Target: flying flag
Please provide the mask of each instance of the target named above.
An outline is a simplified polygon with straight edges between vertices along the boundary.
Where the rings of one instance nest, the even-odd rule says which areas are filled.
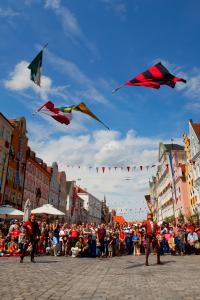
[[[72,120],[72,114],[70,113],[61,111],[59,108],[54,107],[54,104],[50,101],[48,101],[41,107],[36,111],[50,116],[57,121],[63,124],[68,125],[69,125],[71,120]]]
[[[92,113],[86,105],[82,102],[77,105],[75,105],[67,107],[61,107],[60,109],[64,112],[71,112],[73,110],[81,112],[88,115],[96,120],[102,124],[109,130],[109,126],[108,128],[96,115]]]
[[[55,105],[50,101],[47,101],[42,107],[37,110],[37,112],[40,112],[49,115],[53,118],[59,122],[67,125],[70,124],[70,123],[72,119],[72,111],[78,111],[88,115],[96,120],[101,123],[109,130],[109,129],[97,116],[92,113],[84,103],[80,103],[77,105],[70,106],[66,107],[61,107],[57,108],[53,106]]]
[[[30,78],[33,82],[39,86],[40,86],[41,76],[42,59],[43,55],[43,50],[38,53],[38,54],[29,65],[28,68],[29,69],[31,70],[30,77]]]
[[[161,62],[160,62],[155,65],[149,68],[149,69],[142,73],[138,75],[129,81],[128,81],[121,86],[113,90],[113,93],[125,86],[143,86],[145,87],[159,89],[161,85],[166,85],[172,87],[170,88],[174,88],[176,84],[176,82],[180,81],[186,83],[186,80],[182,78],[177,77],[173,75],[163,66]]]

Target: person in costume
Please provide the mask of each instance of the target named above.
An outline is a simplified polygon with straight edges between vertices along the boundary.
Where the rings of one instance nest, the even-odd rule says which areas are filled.
[[[0,253],[3,253],[5,250],[5,239],[2,233],[0,233]]]
[[[146,256],[145,265],[148,266],[149,266],[148,260],[150,252],[150,248],[152,244],[152,248],[155,249],[157,256],[157,264],[161,264],[160,257],[160,249],[158,241],[156,237],[156,234],[158,230],[158,226],[156,222],[154,220],[153,222],[153,217],[152,213],[148,213],[147,218],[147,220],[143,222],[142,226],[145,227],[146,231]]]
[[[29,220],[25,222],[24,222],[23,226],[26,230],[27,235],[28,237],[28,241],[23,248],[22,252],[21,253],[20,262],[23,263],[23,260],[27,250],[29,246],[30,243],[32,247],[31,254],[31,262],[35,263],[34,256],[35,255],[37,242],[40,236],[40,230],[37,222],[36,221],[36,217],[34,214],[30,214]]]

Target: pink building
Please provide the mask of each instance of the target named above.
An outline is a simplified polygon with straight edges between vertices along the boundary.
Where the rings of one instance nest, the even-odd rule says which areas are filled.
[[[179,151],[181,150],[177,151],[174,151],[172,161],[172,163],[174,174],[172,174],[173,179],[174,183],[174,215],[177,221],[181,214],[182,215],[184,216],[186,221],[190,213],[189,206],[189,200],[187,188],[186,178],[185,174],[186,170],[186,165],[185,167],[186,161],[186,156],[185,151]]]
[[[29,147],[27,153],[27,158],[25,175],[25,179],[23,195],[23,204],[22,202],[23,209],[25,203],[27,199],[30,199],[32,206],[32,208],[37,208],[35,207],[41,206],[48,203],[49,192],[50,178],[51,174],[49,173],[47,169],[47,165],[39,158],[35,156],[35,152],[33,152]]]

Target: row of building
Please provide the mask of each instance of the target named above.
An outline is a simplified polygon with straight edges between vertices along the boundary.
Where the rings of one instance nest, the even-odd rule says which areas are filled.
[[[160,223],[167,221],[188,222],[186,221],[195,222],[199,221],[200,211],[200,123],[194,123],[191,119],[189,122],[189,134],[183,134],[184,146],[176,144],[166,144],[160,143],[159,148],[159,163],[156,174],[149,183],[150,191],[150,195],[146,195],[146,199],[149,207],[152,211],[156,220]]]
[[[58,165],[55,161],[50,167],[40,158],[36,154],[29,146],[28,141],[26,125],[26,121],[24,117],[17,119],[8,119],[0,112],[0,205],[9,204],[23,211],[26,200],[30,198],[32,205],[32,209],[48,203],[53,205],[57,208],[65,213],[67,222],[74,223],[109,222],[110,216],[109,209],[106,203],[106,198],[102,201],[98,199],[86,190],[77,185],[75,181],[67,181],[66,174],[64,171],[59,171]]]

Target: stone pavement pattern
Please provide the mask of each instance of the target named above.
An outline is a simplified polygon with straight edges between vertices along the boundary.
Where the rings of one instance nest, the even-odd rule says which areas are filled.
[[[161,258],[165,265],[156,265],[156,257],[150,256],[150,267],[144,267],[144,257],[125,256],[121,257],[115,257],[111,259],[58,257],[36,257],[37,264],[30,263],[30,258],[26,256],[23,264],[19,264],[19,258],[0,258],[0,300],[20,300],[47,299],[54,300],[58,299],[63,300],[68,299],[72,300],[79,299],[87,300],[90,299],[98,300],[111,299],[115,300],[142,299],[150,300],[162,299],[177,300],[181,299],[190,300],[200,299],[200,256],[189,256],[181,257],[165,256]]]

